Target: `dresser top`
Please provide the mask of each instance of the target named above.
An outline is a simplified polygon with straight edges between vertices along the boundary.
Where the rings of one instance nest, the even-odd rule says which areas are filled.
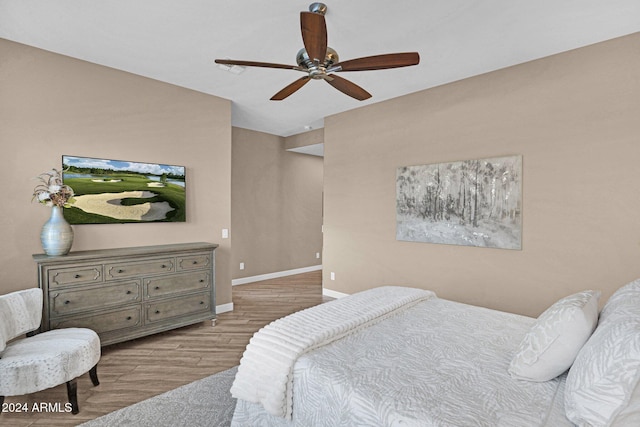
[[[186,243],[146,246],[120,248],[93,250],[71,252],[66,255],[56,256],[49,256],[45,254],[32,254],[33,258],[37,263],[78,261],[90,259],[102,258],[118,256],[130,256],[153,255],[183,251],[209,250],[213,250],[219,246],[217,244],[202,242],[194,242],[192,243]]]

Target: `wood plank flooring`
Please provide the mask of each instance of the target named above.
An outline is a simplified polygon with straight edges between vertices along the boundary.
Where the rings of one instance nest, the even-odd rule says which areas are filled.
[[[103,348],[101,360],[98,366],[99,386],[93,387],[87,373],[78,379],[78,398],[80,411],[78,415],[62,412],[34,411],[34,405],[58,403],[63,409],[67,400],[65,385],[25,396],[7,397],[4,403],[26,405],[29,411],[25,413],[1,413],[0,426],[74,426],[108,413],[237,365],[246,345],[254,332],[275,319],[331,299],[322,295],[322,280],[321,271],[307,273],[233,287],[234,311],[218,315],[215,328],[206,322]]]

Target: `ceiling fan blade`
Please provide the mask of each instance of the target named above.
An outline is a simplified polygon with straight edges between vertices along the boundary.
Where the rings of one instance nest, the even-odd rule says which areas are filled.
[[[311,80],[309,76],[305,76],[290,84],[274,95],[269,99],[276,101],[282,100],[286,98],[291,95],[302,87]]]
[[[301,29],[304,46],[310,59],[315,62],[322,63],[324,62],[327,50],[327,33],[325,17],[322,14],[313,12],[301,12],[300,17],[301,25]]]
[[[417,65],[420,60],[419,54],[416,52],[409,52],[405,53],[398,53],[378,55],[353,59],[337,63],[333,65],[327,70],[328,72],[341,71],[357,71],[374,70],[396,68]]]
[[[273,68],[284,69],[291,69],[295,70],[304,71],[303,69],[298,66],[282,64],[250,61],[221,59],[216,59],[215,62],[217,64],[230,65],[247,66],[254,67]]]
[[[325,80],[326,81],[335,88],[349,96],[361,101],[365,100],[373,96],[365,90],[359,86],[347,80],[336,75],[332,75],[327,77]]]

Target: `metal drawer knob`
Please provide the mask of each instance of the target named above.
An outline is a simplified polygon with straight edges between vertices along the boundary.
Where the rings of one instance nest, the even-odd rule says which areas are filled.
[[[132,293],[131,290],[127,290],[126,293],[127,294],[131,294]]]
[[[126,320],[130,320],[133,318],[131,316],[127,316]]]
[[[200,279],[199,282],[202,283],[204,282],[204,279]]]
[[[159,314],[160,312],[161,311],[157,310],[156,309],[155,314]]]
[[[70,304],[70,302],[71,301],[67,300],[63,303],[66,304]]]
[[[76,274],[75,273],[74,278],[78,279],[82,277],[80,274]]]
[[[124,273],[124,270],[122,269],[120,269],[116,272],[119,273]]]
[[[195,265],[199,263],[197,261],[193,261],[192,264]]]
[[[155,286],[154,288],[155,290],[159,290],[161,288],[159,286]]]
[[[203,305],[204,303],[204,301],[200,301],[200,305]]]
[[[166,265],[162,264],[164,265],[161,265],[161,268],[164,268],[162,269],[166,268]]]

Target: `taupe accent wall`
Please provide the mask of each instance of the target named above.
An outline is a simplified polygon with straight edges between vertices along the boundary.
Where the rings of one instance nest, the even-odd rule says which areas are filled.
[[[325,118],[323,287],[340,292],[351,293],[384,284],[409,285],[435,290],[440,297],[536,317],[558,298],[583,289],[602,289],[604,300],[620,286],[640,276],[640,33],[594,45]],[[395,183],[396,167],[502,156],[523,155],[523,250],[506,250],[395,241]],[[420,66],[428,69],[428,52],[420,52],[426,60]],[[335,281],[330,280],[330,272],[335,272]]]
[[[232,279],[236,279],[320,265],[323,259],[316,258],[316,253],[322,253],[322,208],[323,162],[321,157],[285,151],[285,145],[288,138],[234,127],[232,131],[232,236],[233,248],[231,260]],[[240,261],[244,263],[245,269],[239,270]]]
[[[230,239],[221,239],[221,229],[231,227],[231,106],[230,101],[0,39],[0,145],[2,152],[1,180],[3,213],[0,217],[0,271],[0,293],[37,286],[37,271],[31,255],[42,252],[39,239],[40,228],[48,218],[51,209],[31,202],[31,195],[36,182],[33,177],[54,167],[60,168],[62,154],[136,161],[185,165],[187,172],[187,223],[74,225],[75,239],[72,251],[199,241],[217,242],[216,305],[231,303]]]

